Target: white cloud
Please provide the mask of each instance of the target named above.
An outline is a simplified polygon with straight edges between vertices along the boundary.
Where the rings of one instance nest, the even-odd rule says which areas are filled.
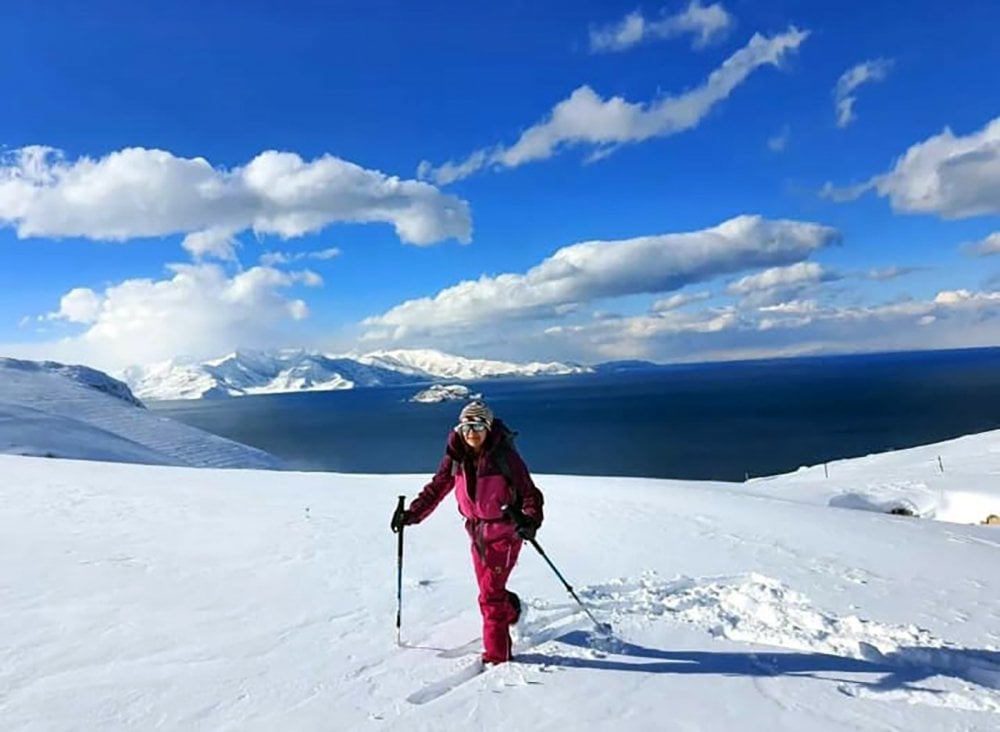
[[[767,38],[756,33],[746,45],[731,56],[698,87],[677,96],[668,96],[646,104],[629,102],[619,96],[604,100],[588,86],[579,87],[566,99],[557,104],[546,119],[525,130],[512,146],[478,150],[460,162],[448,162],[437,168],[425,161],[420,164],[418,174],[442,184],[453,182],[484,168],[514,168],[529,162],[548,158],[567,147],[575,145],[590,145],[596,147],[591,156],[592,160],[605,156],[616,146],[677,134],[696,127],[717,103],[725,99],[756,69],[765,65],[778,65],[787,54],[796,50],[810,33],[791,28],[786,33]]]
[[[976,256],[987,256],[1000,254],[1000,231],[990,234],[981,241],[965,246],[964,249],[967,253]]]
[[[789,301],[801,296],[804,291],[816,289],[820,284],[841,279],[841,275],[812,262],[799,262],[792,265],[770,268],[760,272],[748,275],[730,284],[727,288],[728,293],[742,298],[741,306],[745,307],[774,305]]]
[[[324,261],[340,256],[341,250],[335,247],[329,248],[312,252],[306,254],[306,258]]]
[[[61,298],[59,310],[47,315],[46,319],[55,320],[60,319],[75,323],[92,323],[97,320],[101,307],[101,298],[89,288],[75,288]]]
[[[735,23],[733,18],[719,2],[705,7],[697,0],[692,0],[686,10],[673,15],[666,15],[656,20],[646,19],[639,10],[631,12],[622,21],[590,30],[590,49],[592,53],[624,51],[644,41],[677,37],[688,34],[693,36],[692,47],[696,49],[704,48],[714,42],[724,40]]]
[[[15,226],[19,237],[78,237],[116,241],[181,233],[189,234],[184,247],[198,256],[232,256],[232,234],[246,230],[288,238],[313,233],[335,222],[382,222],[392,224],[401,240],[422,246],[452,237],[465,242],[471,237],[471,219],[467,202],[443,193],[428,183],[388,176],[329,155],[308,162],[291,152],[264,151],[243,166],[229,170],[216,168],[203,158],[181,158],[160,149],[126,148],[97,159],[83,157],[71,162],[51,147],[31,146],[0,156],[0,225]]]
[[[894,266],[885,268],[869,270],[861,275],[863,278],[878,281],[884,281],[908,275],[921,270],[919,267]]]
[[[84,324],[86,328],[82,334],[35,347],[35,352],[54,359],[86,363],[113,369],[136,363],[147,363],[179,356],[208,357],[234,348],[287,344],[287,324],[307,318],[309,311],[305,301],[286,296],[285,291],[297,285],[312,287],[322,285],[322,278],[308,270],[286,272],[267,267],[255,267],[230,276],[218,264],[169,264],[170,277],[162,280],[140,279],[127,280],[99,292],[77,287],[62,298],[59,311],[46,317]]]
[[[260,263],[266,266],[281,265],[306,260],[315,260],[324,261],[332,259],[342,254],[339,248],[328,248],[322,250],[290,253],[277,251],[267,252],[260,256]]]
[[[842,128],[847,126],[855,120],[854,105],[857,101],[854,93],[862,84],[884,80],[893,66],[893,61],[880,58],[859,63],[841,75],[834,90],[835,105],[837,116],[837,126]]]
[[[237,261],[236,249],[239,245],[232,230],[218,227],[212,227],[205,230],[189,234],[182,240],[182,247],[190,253],[195,259],[203,259],[211,257],[226,261]]]
[[[758,308],[761,312],[802,314],[815,312],[818,308],[818,303],[814,300],[795,300],[763,307]]]
[[[711,298],[711,293],[707,292],[700,292],[689,294],[678,293],[666,298],[655,301],[650,307],[651,312],[665,312],[678,309],[690,304]]]
[[[799,299],[772,305],[746,307],[740,304],[645,312],[639,316],[603,312],[600,317],[583,317],[562,321],[521,321],[513,328],[501,323],[462,332],[446,329],[430,330],[403,340],[405,346],[428,347],[507,359],[519,357],[543,360],[569,360],[591,363],[609,359],[632,358],[682,362],[801,356],[809,354],[995,346],[1000,318],[1000,291],[986,287],[983,292],[944,291],[926,298],[844,306],[813,299]]]
[[[736,327],[740,320],[740,315],[733,305],[696,312],[679,312],[675,311],[625,318],[621,322],[620,336],[629,339],[646,339],[669,335],[675,335],[683,333],[718,333]]]
[[[853,200],[869,190],[875,189],[879,195],[888,197],[894,211],[906,213],[928,213],[951,219],[1000,213],[1000,117],[996,117],[980,131],[958,138],[947,128],[940,134],[912,146],[896,162],[892,170],[874,177],[862,184],[841,188],[826,183],[820,195],[836,201]]]
[[[767,148],[773,152],[780,152],[785,150],[788,144],[790,136],[790,127],[786,124],[780,131],[767,140]]]
[[[639,10],[634,10],[619,22],[591,29],[590,34],[590,49],[592,53],[625,50],[634,46],[641,42],[648,29],[648,23]]]
[[[633,294],[670,292],[691,283],[752,268],[800,261],[819,248],[840,240],[836,230],[808,222],[764,219],[758,216],[739,216],[707,230],[614,241],[592,241],[566,246],[524,274],[503,274],[460,283],[429,297],[404,302],[383,314],[365,320],[369,338],[399,338],[444,328],[470,329],[500,320],[555,317],[567,307],[599,299]]]
[[[934,299],[934,304],[957,308],[962,308],[975,310],[990,309],[1000,305],[1000,292],[991,292],[985,293],[979,292],[973,293],[966,289],[939,292]]]
[[[761,272],[746,276],[730,284],[726,289],[730,294],[745,295],[755,292],[780,288],[814,284],[837,277],[816,263],[810,262],[799,262],[789,266],[770,268]]]
[[[924,325],[952,320],[959,315],[959,323],[968,323],[1000,312],[1000,292],[971,292],[967,290],[939,291],[931,300],[908,300],[878,305],[850,307],[822,307],[811,301],[806,307],[774,308],[760,308],[757,313],[766,315],[770,320],[768,327],[800,328],[813,325],[862,326],[877,326],[886,335],[892,334],[892,329],[904,325]],[[758,321],[756,327],[763,330],[762,321]],[[933,346],[928,341],[924,346]]]
[[[826,181],[819,192],[819,197],[838,203],[842,203],[855,200],[872,188],[872,184],[869,182],[847,186],[835,186],[832,182]]]
[[[549,348],[545,358],[593,362],[610,359],[651,358],[655,360],[687,360],[668,355],[662,344],[689,343],[692,339],[713,342],[736,330],[741,315],[732,305],[691,312],[672,310],[627,317],[611,317],[579,325],[555,326],[545,329],[543,339],[533,339],[529,336],[525,339],[537,348]]]
[[[814,300],[792,300],[787,302],[764,306],[748,310],[746,314],[747,331],[769,331],[783,329],[803,329],[824,319],[844,317],[848,313],[862,311],[840,310],[821,306]]]
[[[825,306],[813,300],[797,300],[770,306],[746,308],[729,306],[690,312],[671,311],[595,321],[564,328],[548,329],[542,343],[552,349],[545,357],[575,358],[582,361],[610,358],[650,358],[660,361],[693,361],[802,355],[807,354],[996,345],[996,317],[1000,315],[1000,292],[972,292],[961,290],[940,292],[930,300],[850,307]]]

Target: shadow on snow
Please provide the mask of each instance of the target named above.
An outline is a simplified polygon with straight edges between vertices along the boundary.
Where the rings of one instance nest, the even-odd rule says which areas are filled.
[[[1000,690],[1000,651],[959,648],[906,647],[884,654],[870,647],[870,658],[864,659],[809,652],[748,652],[670,651],[650,648],[616,639],[595,643],[593,634],[583,631],[573,631],[553,639],[557,642],[620,657],[629,657],[643,660],[632,661],[607,658],[589,658],[538,653],[518,654],[516,660],[520,663],[661,674],[709,674],[745,676],[801,676],[818,678],[817,674],[878,674],[882,677],[874,682],[863,682],[851,678],[852,683],[863,683],[880,690],[906,687],[934,676],[946,676],[960,679],[991,689]]]

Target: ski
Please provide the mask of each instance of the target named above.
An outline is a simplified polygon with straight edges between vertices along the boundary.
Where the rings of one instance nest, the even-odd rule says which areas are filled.
[[[485,671],[486,667],[481,658],[477,658],[472,662],[466,664],[453,673],[414,692],[407,697],[407,701],[416,705],[425,704],[441,697],[465,683],[477,677]]]
[[[451,647],[444,647],[432,645],[423,645],[419,643],[410,643],[404,642],[400,644],[400,648],[409,650],[424,651],[433,651],[438,658],[451,659],[456,659],[473,654],[477,654],[481,652],[481,640],[477,637],[462,645]]]
[[[477,654],[481,652],[481,642],[479,638],[476,638],[463,645],[441,651],[436,655],[440,658],[444,658],[448,659],[457,658],[473,654]]]

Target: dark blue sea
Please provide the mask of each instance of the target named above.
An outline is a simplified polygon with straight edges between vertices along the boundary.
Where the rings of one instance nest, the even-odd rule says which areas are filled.
[[[517,445],[533,471],[546,473],[735,480],[790,471],[804,465],[924,444],[1000,427],[1000,348],[832,357],[637,368],[580,376],[464,382],[482,393],[500,417],[518,432]],[[455,421],[461,403],[422,404],[407,401],[421,385],[326,392],[255,396],[219,401],[182,401],[149,403],[158,413],[267,451],[285,460],[293,469],[375,473],[431,473],[439,462],[447,433]]]

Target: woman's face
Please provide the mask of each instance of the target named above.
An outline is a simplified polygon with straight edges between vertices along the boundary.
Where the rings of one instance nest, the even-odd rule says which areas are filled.
[[[488,434],[488,428],[485,423],[477,421],[468,421],[462,423],[458,426],[458,430],[466,444],[474,450],[478,451],[484,443]]]

